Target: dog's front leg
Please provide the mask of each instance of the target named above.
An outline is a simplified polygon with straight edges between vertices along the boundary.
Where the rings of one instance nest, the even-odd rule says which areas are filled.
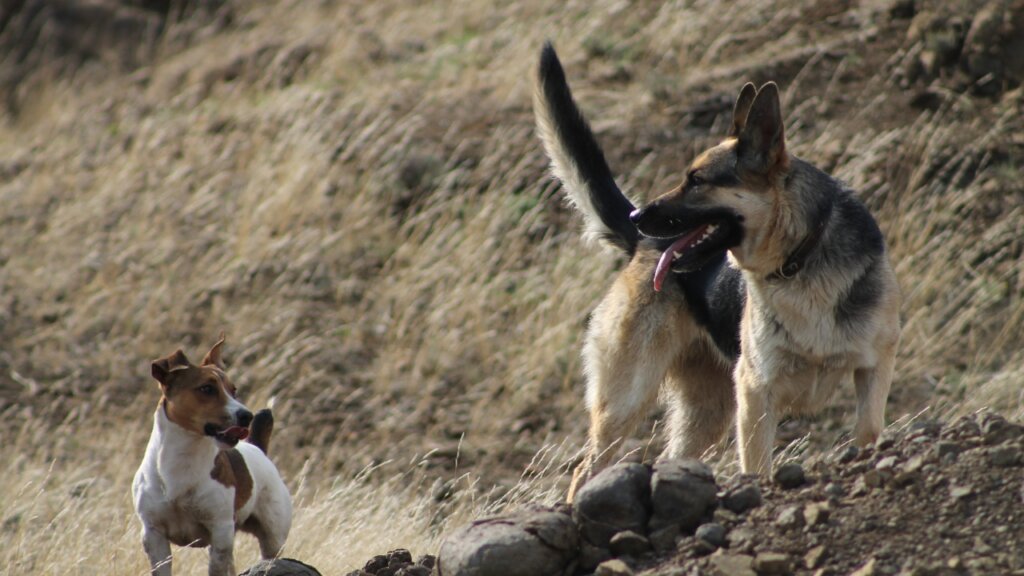
[[[737,440],[742,472],[768,475],[771,470],[771,460],[777,421],[774,407],[769,393],[770,384],[759,380],[754,369],[741,358],[735,373],[737,392]]]
[[[158,576],[171,576],[172,572],[172,561],[170,545],[168,540],[160,531],[148,526],[144,526],[142,531],[143,547],[149,559],[151,568],[151,574]]]
[[[878,437],[884,425],[885,407],[890,388],[893,375],[895,355],[894,351],[880,357],[877,366],[869,368],[859,368],[854,371],[854,378],[857,400],[857,419],[854,430],[854,437],[857,445],[864,446],[874,442]]]
[[[233,552],[235,530],[234,521],[215,524],[210,527],[209,566],[208,572],[209,576],[232,576],[236,574],[234,565]]]

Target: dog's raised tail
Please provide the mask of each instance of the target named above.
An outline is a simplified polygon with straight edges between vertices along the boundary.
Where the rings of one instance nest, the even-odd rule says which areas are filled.
[[[543,47],[537,72],[534,95],[534,108],[538,132],[551,162],[553,174],[561,181],[571,203],[584,214],[586,237],[604,241],[630,254],[634,254],[638,241],[638,231],[628,217],[635,207],[621,191],[615,182],[604,155],[583,115],[575,104],[562,67],[551,43],[547,42]]]
[[[264,454],[268,454],[269,446],[274,424],[274,420],[271,409],[267,408],[257,411],[250,425],[250,432],[248,441],[259,448]]]

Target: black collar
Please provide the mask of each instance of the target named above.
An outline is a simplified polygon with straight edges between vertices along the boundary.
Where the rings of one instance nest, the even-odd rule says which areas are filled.
[[[788,280],[796,276],[804,267],[807,259],[820,242],[831,215],[834,203],[828,202],[818,214],[819,223],[788,257],[782,266],[766,278],[770,280]]]

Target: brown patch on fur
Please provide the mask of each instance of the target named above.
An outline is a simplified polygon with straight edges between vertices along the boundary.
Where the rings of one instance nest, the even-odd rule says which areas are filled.
[[[235,488],[234,509],[236,513],[251,497],[253,489],[253,480],[242,456],[236,449],[221,450],[215,458],[213,468],[211,472],[211,478],[229,488]]]

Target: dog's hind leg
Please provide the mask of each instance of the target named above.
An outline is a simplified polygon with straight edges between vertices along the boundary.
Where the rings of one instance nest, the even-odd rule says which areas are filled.
[[[570,503],[579,488],[595,473],[608,465],[615,454],[612,448],[641,422],[657,399],[657,394],[668,368],[678,351],[676,308],[667,300],[645,297],[647,293],[637,294],[637,278],[641,278],[643,289],[648,292],[649,267],[637,273],[632,263],[620,277],[594,313],[583,352],[587,377],[586,401],[590,414],[590,428],[586,454],[582,463],[576,468],[568,496]]]
[[[735,409],[735,394],[730,368],[715,357],[717,353],[702,343],[695,343],[687,354],[678,358],[669,371],[665,391],[668,408],[668,436],[663,458],[700,458],[723,438],[732,422]]]

